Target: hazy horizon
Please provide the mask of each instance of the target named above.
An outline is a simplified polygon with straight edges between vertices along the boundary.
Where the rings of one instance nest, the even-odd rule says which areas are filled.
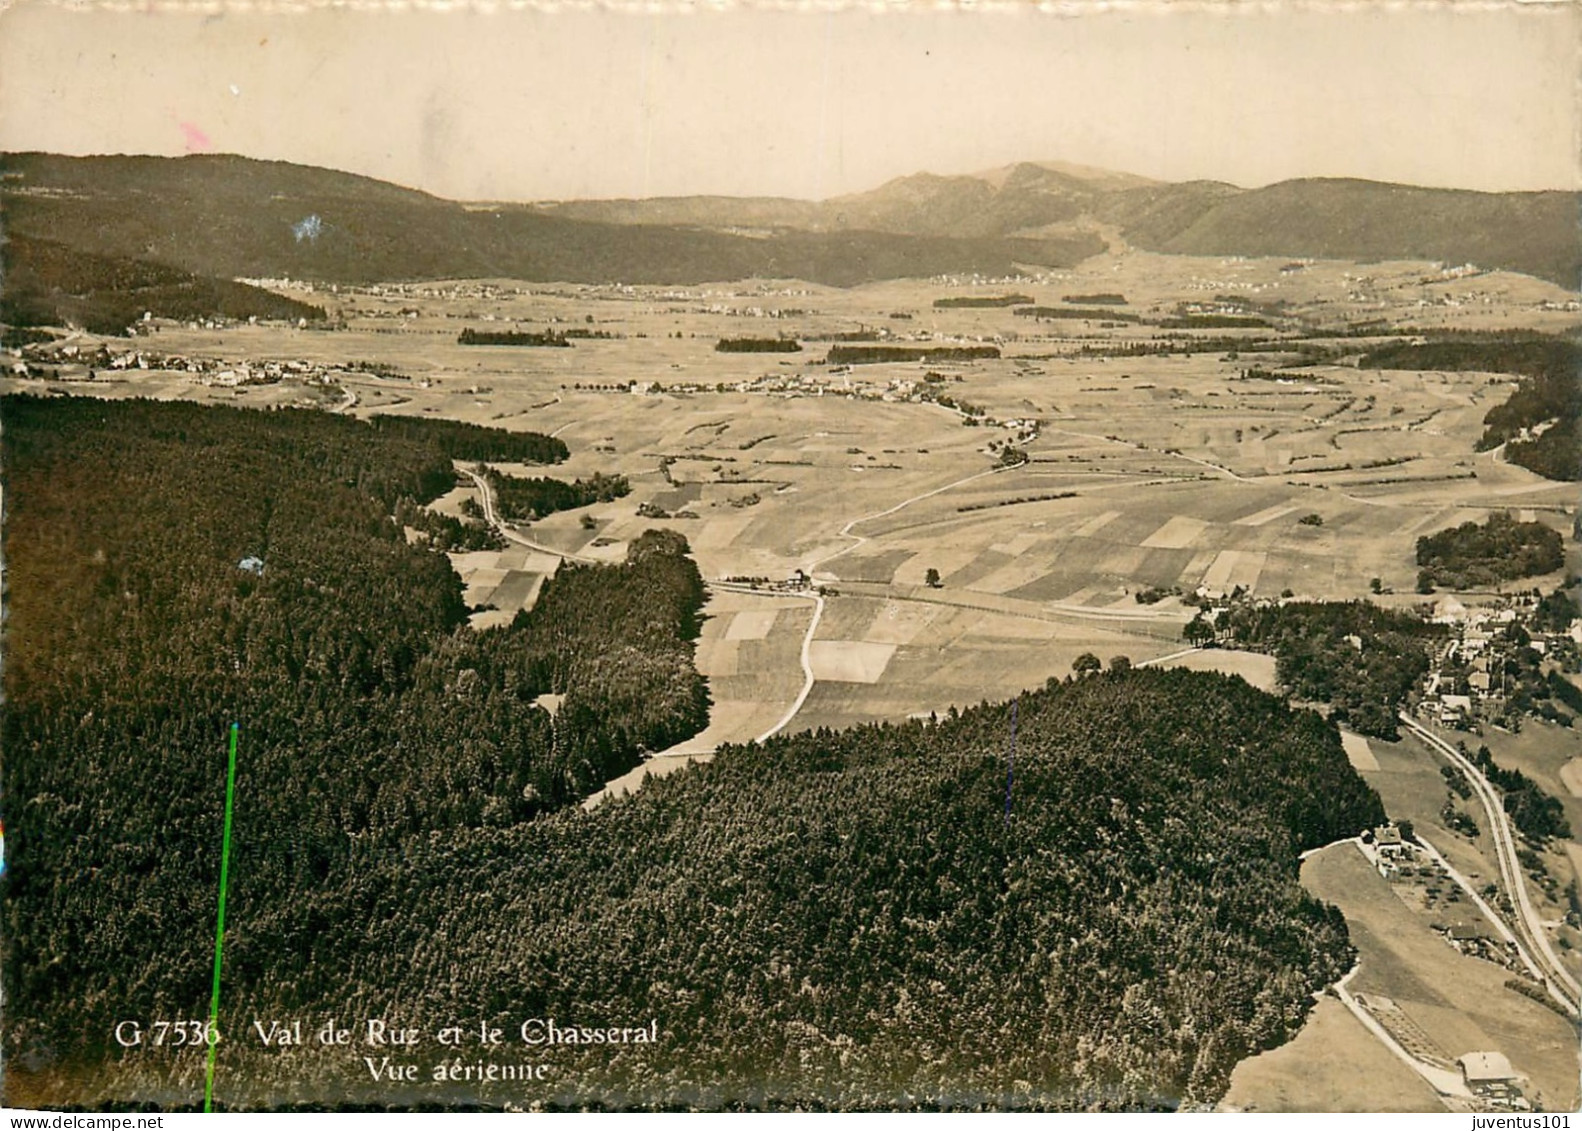
[[[1161,181],[1218,180],[1249,188],[1310,176],[1490,191],[1579,189],[1576,5],[1409,5],[1384,9],[1117,4],[1049,10],[623,11],[378,12],[305,8],[299,12],[82,10],[25,0],[0,14],[0,150],[73,154],[218,152],[344,170],[470,203],[719,195],[821,200],[858,193],[910,174],[969,175],[1023,161],[1077,163]]]
[[[784,200],[797,203],[824,204],[879,189],[890,183],[918,176],[934,176],[942,178],[980,177],[1021,164],[1046,166],[1077,165],[1081,163],[1044,159],[1017,160],[996,168],[955,171],[920,169],[888,178],[867,188],[817,199],[769,193],[736,194],[713,192],[684,193],[644,196],[510,197],[468,198],[446,196],[428,189],[357,170],[221,150],[182,154],[118,151],[67,153],[56,150],[29,150],[5,148],[0,154],[43,153],[50,156],[77,158],[179,158],[197,156],[281,162],[343,174],[369,178],[464,205],[547,205],[577,202],[606,202],[675,200],[697,198]],[[1240,184],[1220,178],[1192,178],[1201,181],[1213,180],[1243,190],[1254,190],[1296,180],[1351,180],[1413,188],[1493,193],[1520,192],[1582,192],[1582,188],[1518,189],[1468,189],[1451,186],[1335,175],[1314,174],[1257,184]],[[1123,169],[1100,169],[1094,166],[1082,166],[1096,172],[1134,178],[1140,183],[1171,183]]]

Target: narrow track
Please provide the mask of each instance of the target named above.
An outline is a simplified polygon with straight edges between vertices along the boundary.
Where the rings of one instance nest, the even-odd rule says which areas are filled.
[[[1512,831],[1499,795],[1477,767],[1454,748],[1403,712],[1399,717],[1406,727],[1465,774],[1486,811],[1499,869],[1514,910],[1512,922],[1517,934],[1525,941],[1544,974],[1546,989],[1574,1011],[1582,1002],[1582,988],[1564,967],[1551,945],[1527,891]]]

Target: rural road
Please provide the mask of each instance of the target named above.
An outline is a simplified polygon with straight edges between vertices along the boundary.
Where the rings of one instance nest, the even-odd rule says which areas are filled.
[[[774,736],[790,724],[805,702],[815,683],[810,657],[810,647],[825,607],[823,597],[813,593],[784,593],[755,589],[749,585],[716,581],[710,584],[711,589],[801,601],[811,600],[816,608],[804,635],[799,658],[805,680],[798,695],[775,724],[752,740],[761,743]],[[629,772],[608,782],[602,789],[583,799],[580,806],[585,810],[592,810],[608,797],[628,794],[639,788],[650,776],[664,776],[694,761],[712,760],[714,750],[695,750],[678,753],[670,753],[694,740],[688,739],[667,750],[657,753]]]
[[[825,599],[817,593],[777,593],[722,581],[709,582],[711,588],[767,596],[781,596],[814,602],[814,613],[805,631],[800,651],[803,684],[798,694],[778,721],[753,740],[762,743],[792,724],[817,682],[811,664],[810,650],[825,608]],[[582,809],[591,810],[608,797],[632,792],[651,776],[670,772],[693,761],[710,759],[713,752],[697,751],[680,754],[660,752],[627,774],[610,782],[602,789],[583,800]],[[842,525],[837,535],[852,540],[852,544],[808,563],[807,572],[866,543],[870,539],[850,532],[854,525],[893,514],[909,505],[1006,469],[991,468],[913,496],[883,510],[855,518]],[[492,525],[496,522],[485,484],[479,476],[467,471],[478,485],[485,501],[485,513]]]
[[[463,472],[472,480],[479,491],[487,523],[505,538],[525,547],[564,559],[590,564],[608,564],[595,559],[567,551],[562,551],[526,538],[504,524],[495,512],[492,498],[485,479],[471,470],[463,468]]]
[[[1394,1055],[1421,1077],[1439,1094],[1467,1098],[1471,1098],[1471,1093],[1455,1073],[1429,1065],[1413,1056],[1394,1039],[1376,1018],[1351,995],[1346,985],[1361,969],[1360,960],[1344,977],[1333,985],[1339,999],[1364,1027]]]
[[[1542,923],[1528,895],[1512,832],[1499,796],[1478,768],[1455,749],[1402,712],[1399,716],[1402,723],[1465,774],[1486,811],[1499,868],[1515,909],[1514,922],[1518,934],[1525,937],[1544,971],[1546,987],[1575,1011],[1582,996],[1582,989],[1561,963],[1551,946]]]
[[[852,533],[852,527],[858,524],[882,518],[898,512],[908,506],[985,477],[1013,469],[1010,467],[994,467],[945,484],[906,499],[886,509],[861,516],[846,522],[837,532],[837,536],[854,540],[851,544],[808,563],[806,567],[810,575],[815,568],[857,549],[869,541],[868,537]]]

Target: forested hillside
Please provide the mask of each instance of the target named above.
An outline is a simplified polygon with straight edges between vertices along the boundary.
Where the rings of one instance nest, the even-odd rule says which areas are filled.
[[[1086,232],[1041,239],[930,237],[873,231],[781,232],[762,238],[683,226],[622,226],[574,220],[519,207],[475,209],[398,186],[330,170],[216,154],[167,158],[136,156],[67,157],[37,153],[0,154],[0,185],[9,233],[60,243],[94,255],[145,259],[220,278],[282,277],[354,284],[401,279],[502,278],[568,282],[692,283],[753,277],[794,277],[842,287],[882,279],[962,273],[1009,275],[1018,263],[1068,267],[1103,249],[1102,241]]]
[[[330,450],[268,417],[183,406],[10,402],[7,442],[20,514],[8,552],[23,560],[6,723],[8,825],[19,825],[7,875],[8,1088],[46,1077],[78,1102],[193,1104],[202,1089],[202,1058],[122,1052],[107,1037],[123,1017],[202,1016],[207,997],[227,721],[243,725],[217,1090],[221,1106],[363,1103],[653,1107],[1169,1108],[1214,1101],[1239,1058],[1292,1037],[1317,991],[1351,963],[1343,920],[1297,885],[1297,854],[1382,819],[1378,797],[1350,770],[1333,727],[1237,680],[1203,672],[1135,670],[1056,683],[1017,699],[1014,777],[1006,806],[1011,704],[984,705],[943,721],[814,732],[739,749],[593,810],[529,815],[556,782],[538,773],[537,751],[571,772],[623,736],[656,744],[685,732],[666,694],[694,684],[684,647],[700,590],[674,533],[635,542],[628,566],[563,569],[532,612],[498,633],[457,633],[459,596],[440,559],[387,536],[386,499],[345,487],[346,459],[311,501],[287,484],[262,509],[223,470],[229,461]],[[530,1016],[601,1025],[659,1025],[654,1046],[539,1049],[551,1075],[530,1085],[432,1084],[436,1027],[461,1020],[513,1032]],[[254,1018],[381,1018],[428,1033],[417,1084],[373,1084],[356,1049],[267,1050],[246,1036]],[[170,477],[165,504],[131,505],[141,466]],[[525,699],[547,685],[568,693],[553,725]],[[78,450],[109,461],[75,474],[62,456]],[[41,574],[63,563],[76,583],[47,591]],[[104,442],[111,434],[143,438],[122,459]],[[261,576],[234,568],[243,550],[265,558]],[[159,534],[172,508],[198,517]],[[48,591],[81,616],[39,606]],[[211,480],[229,505],[202,501]]]
[[[307,411],[258,412],[180,403],[8,397],[3,401],[8,607],[4,684],[6,1067],[95,1054],[125,1011],[201,1017],[212,951],[226,731],[233,720],[242,727],[232,875],[239,987],[260,979],[288,988],[309,936],[353,921],[321,915],[324,897],[345,881],[351,855],[470,827],[507,827],[575,800],[638,763],[641,749],[683,740],[707,722],[706,690],[691,661],[703,586],[680,536],[656,532],[634,542],[626,565],[569,567],[546,583],[535,607],[508,626],[478,633],[466,628],[461,583],[443,554],[407,543],[392,513],[432,499],[455,484],[455,458],[517,460],[565,449],[546,437],[415,421],[379,425]],[[548,692],[564,695],[555,720],[533,701]]]
[[[12,326],[77,325],[97,334],[122,335],[147,312],[161,318],[192,320],[216,317],[323,321],[324,309],[229,279],[207,278],[161,264],[137,259],[86,253],[60,243],[12,235],[0,247],[0,277],[6,281],[0,299],[0,321]]]

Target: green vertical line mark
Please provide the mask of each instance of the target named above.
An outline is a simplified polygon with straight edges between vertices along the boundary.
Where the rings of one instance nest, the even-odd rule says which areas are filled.
[[[228,765],[223,825],[222,852],[219,887],[214,965],[209,1026],[208,1048],[204,1102],[204,1112],[212,1112],[212,1098],[218,1039],[218,1017],[220,996],[225,912],[228,882],[228,866],[231,838],[239,723],[233,722],[230,727]]]

